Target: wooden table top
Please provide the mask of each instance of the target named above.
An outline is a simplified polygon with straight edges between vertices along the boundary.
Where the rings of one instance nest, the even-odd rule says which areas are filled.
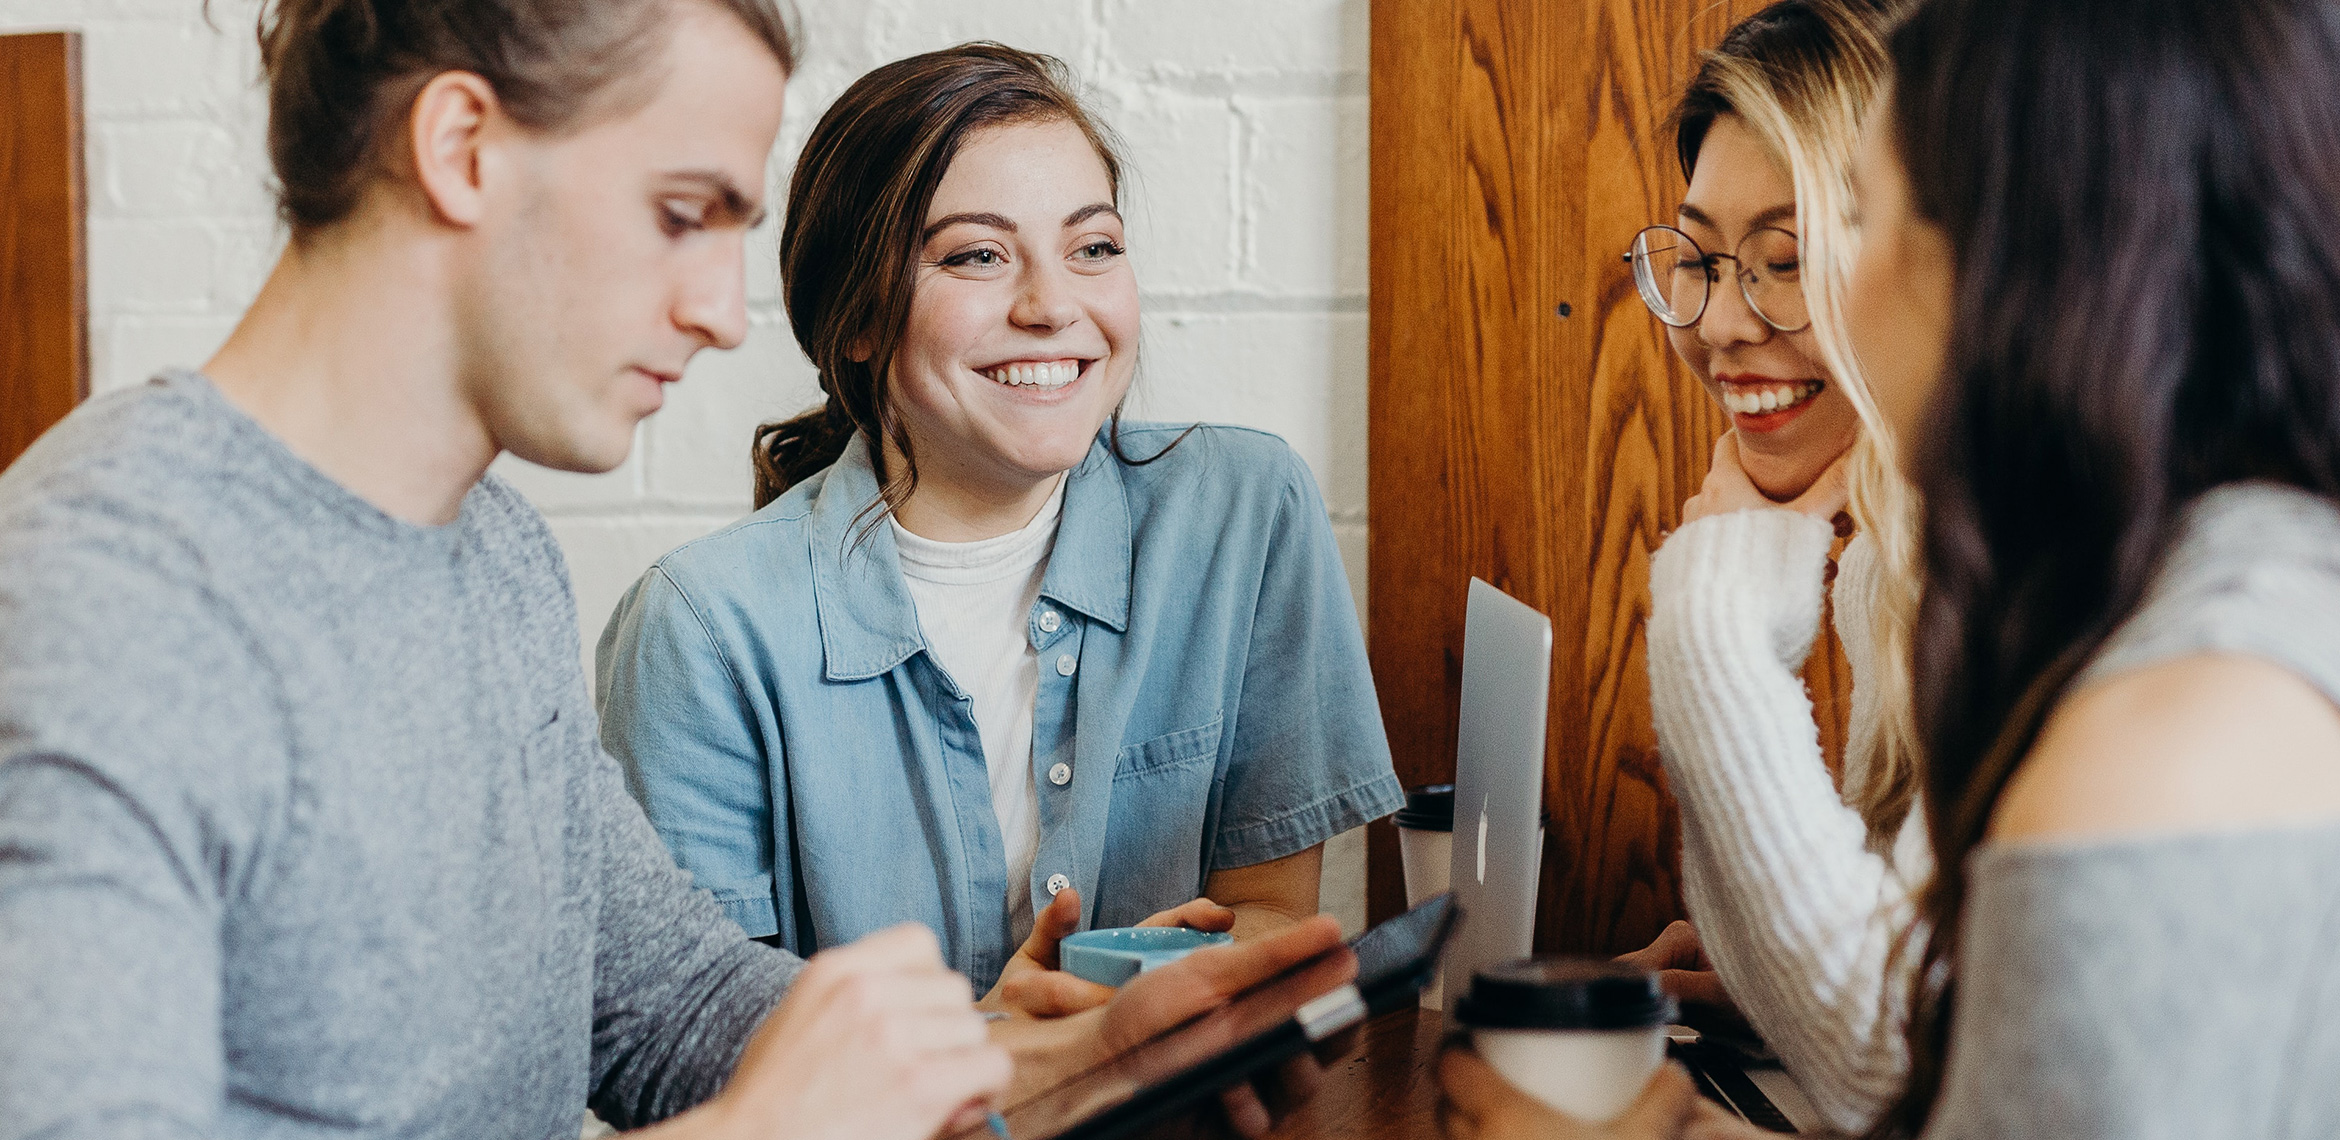
[[[1444,1019],[1437,1011],[1406,1009],[1378,1018],[1361,1027],[1359,1044],[1347,1055],[1326,1067],[1323,1084],[1307,1105],[1283,1121],[1271,1136],[1282,1140],[1438,1140],[1435,1112],[1437,1093],[1433,1068]]]

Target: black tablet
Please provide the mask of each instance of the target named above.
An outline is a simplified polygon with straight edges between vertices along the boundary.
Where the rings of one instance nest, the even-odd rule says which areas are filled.
[[[1002,1114],[1011,1140],[1113,1140],[1147,1129],[1226,1089],[1296,1057],[1317,1043],[1369,1018],[1411,1004],[1434,975],[1440,950],[1461,917],[1450,896],[1442,894],[1360,936],[1349,944],[1359,963],[1353,982],[1325,985],[1329,955],[1303,963],[1242,993],[1229,1002],[1008,1108]],[[991,1135],[985,1126],[957,1134],[971,1140]]]

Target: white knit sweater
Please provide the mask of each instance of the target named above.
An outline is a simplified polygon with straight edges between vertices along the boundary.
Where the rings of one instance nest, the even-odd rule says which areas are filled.
[[[1867,1126],[1900,1087],[1905,1070],[1905,978],[1886,979],[1893,943],[1911,919],[1911,897],[1933,866],[1919,810],[1913,810],[1889,853],[1870,850],[1863,821],[1838,795],[1823,761],[1813,707],[1800,675],[1819,625],[1823,569],[1834,536],[1828,522],[1783,509],[1757,509],[1700,519],[1676,531],[1652,560],[1649,653],[1655,722],[1664,764],[1682,812],[1684,894],[1690,915],[1726,988],[1833,1129],[1854,1133]],[[1845,786],[1859,787],[1857,765],[1880,730],[1878,695],[1862,679],[1876,676],[1870,620],[1880,569],[1874,544],[1863,536],[1847,544],[1834,590],[1835,622],[1854,676]]]

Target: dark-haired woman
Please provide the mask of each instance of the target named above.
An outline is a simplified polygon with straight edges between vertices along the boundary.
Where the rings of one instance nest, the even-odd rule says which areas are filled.
[[[1895,97],[1869,132],[1857,167],[1863,239],[1847,316],[1885,413],[1908,448],[1924,500],[1927,571],[1916,668],[1937,879],[1920,904],[1927,927],[1911,1024],[1911,1084],[1882,1131],[1940,1138],[2340,1135],[2340,961],[2331,950],[2340,922],[2340,228],[2340,12],[2322,0],[1931,0],[1894,34]],[[1467,1135],[1575,1135],[1457,1057],[1449,1086]],[[1680,1124],[1680,1083],[1667,1081],[1644,1107],[1644,1134]]]
[[[605,738],[674,854],[749,932],[807,952],[909,919],[934,928],[952,965],[1019,1007],[1047,1013],[1100,1001],[1104,991],[1053,971],[1055,939],[1075,928],[1170,921],[1249,934],[1316,912],[1322,842],[1400,803],[1346,580],[1312,475],[1283,442],[1253,430],[1125,424],[1117,415],[1136,368],[1139,304],[1119,208],[1119,160],[1054,61],[994,45],[971,45],[888,64],[853,84],[815,128],[794,177],[781,241],[786,300],[797,339],[819,368],[826,406],[758,433],[759,511],[739,524],[666,555],[619,606],[598,649]]]

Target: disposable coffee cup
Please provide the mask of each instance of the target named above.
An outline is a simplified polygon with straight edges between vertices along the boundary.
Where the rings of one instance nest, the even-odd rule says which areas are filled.
[[[1664,1061],[1666,1025],[1676,1017],[1676,1006],[1653,972],[1598,959],[1519,959],[1479,970],[1454,1010],[1455,1021],[1468,1028],[1475,1051],[1515,1086],[1561,1113],[1593,1124],[1613,1120],[1635,1101]]]
[[[1411,908],[1449,889],[1455,790],[1452,784],[1435,784],[1407,789],[1405,806],[1393,818],[1398,830],[1407,906]]]
[[[1399,834],[1404,885],[1409,909],[1450,889],[1452,838],[1454,823],[1454,784],[1432,784],[1407,789],[1405,806],[1392,817]],[[1540,851],[1549,821],[1549,810],[1540,814],[1537,845]]]
[[[1454,816],[1454,784],[1432,784],[1406,789],[1406,804],[1392,817],[1399,835],[1404,886],[1409,909],[1450,889]],[[1418,1001],[1422,1009],[1443,1010],[1443,975],[1423,990]],[[1536,848],[1541,851],[1549,821],[1548,810],[1540,814]]]
[[[1408,909],[1447,891],[1450,887],[1454,789],[1453,784],[1433,784],[1407,789],[1405,805],[1393,819],[1398,830],[1403,877]],[[1443,977],[1437,977],[1418,995],[1421,1008],[1442,1010]]]

